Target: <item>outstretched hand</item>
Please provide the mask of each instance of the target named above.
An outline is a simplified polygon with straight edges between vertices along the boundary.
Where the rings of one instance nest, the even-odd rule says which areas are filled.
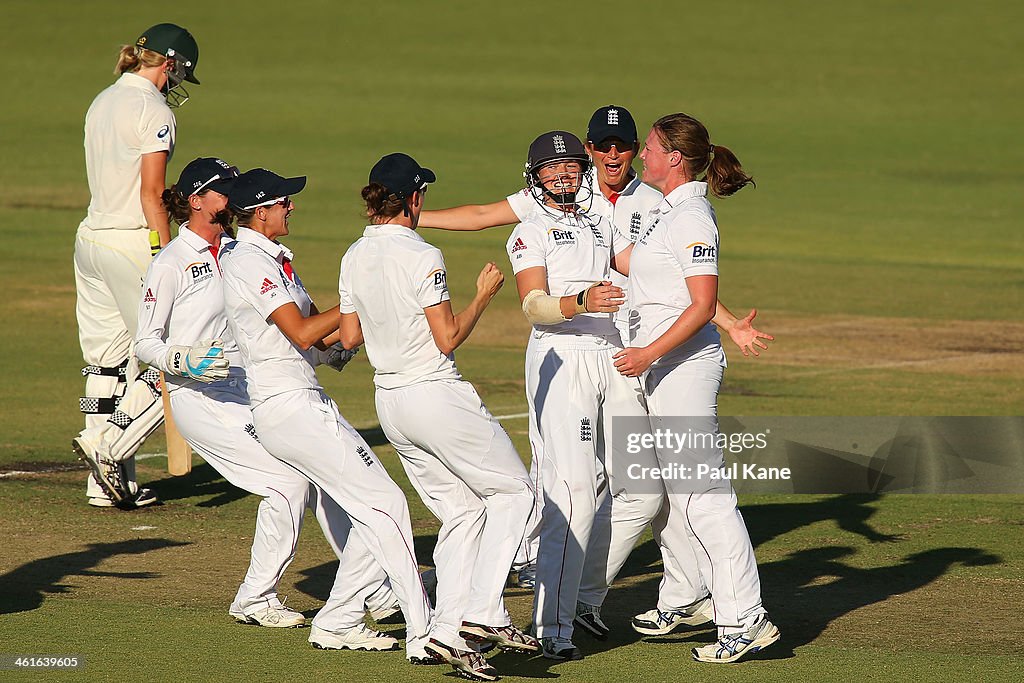
[[[730,338],[741,350],[744,356],[759,356],[758,348],[766,350],[768,346],[761,340],[774,341],[774,336],[761,332],[752,326],[752,322],[756,316],[758,310],[752,309],[744,319],[738,319],[728,331]]]

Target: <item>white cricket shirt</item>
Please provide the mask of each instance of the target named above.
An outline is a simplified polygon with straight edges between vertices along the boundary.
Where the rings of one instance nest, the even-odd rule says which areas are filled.
[[[686,277],[718,274],[719,236],[714,211],[707,197],[707,183],[694,181],[685,184],[670,192],[650,213],[635,243],[630,262],[629,307],[637,317],[630,346],[646,346],[662,335],[692,303],[685,282]],[[697,358],[717,359],[724,367],[726,362],[716,327],[709,322],[694,337],[656,361],[655,365],[666,365]]]
[[[313,368],[316,361],[314,351],[301,351],[269,320],[270,314],[283,305],[294,302],[304,316],[309,316],[312,302],[298,275],[289,276],[284,269],[285,259],[291,260],[291,253],[285,247],[246,227],[240,227],[235,241],[225,245],[219,259],[223,275],[223,293],[228,325],[237,344],[247,373],[250,405],[254,406],[277,394],[298,389],[321,389]]]
[[[202,340],[219,339],[224,342],[224,355],[231,365],[233,374],[241,374],[241,356],[230,330],[224,308],[222,277],[219,266],[206,240],[190,230],[186,223],[180,227],[178,236],[159,252],[150,265],[144,278],[142,299],[140,303],[135,352],[142,361],[168,373],[166,379],[169,391],[184,385],[197,384],[196,380],[170,373],[166,358],[170,346],[191,346]],[[221,250],[233,240],[223,233],[219,243]]]
[[[635,175],[617,196],[614,204],[601,192],[594,173],[586,175],[593,194],[586,203],[588,212],[601,216],[611,223],[613,227],[631,242],[635,241],[640,232],[643,221],[648,212],[662,200],[661,193],[641,181],[639,175]],[[538,204],[528,188],[505,198],[521,221],[525,220],[533,211],[538,209]],[[629,340],[629,308],[624,304],[615,315],[616,324],[626,345]],[[615,285],[628,292],[628,278],[613,269],[610,273],[609,280]]]
[[[507,241],[506,247],[514,274],[532,267],[542,266],[546,268],[548,291],[553,296],[575,295],[590,285],[610,279],[610,257],[628,247],[628,242],[604,219],[581,211],[574,216],[539,208],[525,220],[518,224]],[[619,335],[612,313],[581,313],[569,320],[553,325],[533,325],[540,336],[551,334],[584,334],[600,336]]]
[[[148,153],[167,152],[169,161],[173,153],[176,129],[175,119],[163,96],[152,82],[134,73],[124,73],[117,81],[97,95],[87,112],[85,124],[85,158],[91,199],[86,217],[80,225],[92,229],[137,229],[148,226],[141,205],[141,156]]]
[[[454,363],[454,354],[444,356],[438,348],[431,333],[424,310],[450,299],[446,281],[446,269],[440,250],[424,241],[418,233],[404,226],[385,224],[366,226],[362,237],[353,244],[342,258],[339,282],[340,309],[342,313],[357,313],[362,327],[368,360],[375,369],[374,382],[377,387],[391,389],[427,381],[462,379]]]

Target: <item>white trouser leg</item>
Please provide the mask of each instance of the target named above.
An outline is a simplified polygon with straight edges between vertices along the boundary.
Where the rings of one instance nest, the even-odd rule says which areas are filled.
[[[137,320],[143,277],[151,259],[148,229],[126,230],[92,230],[80,228],[76,237],[74,257],[76,292],[76,315],[83,358],[87,364],[114,369],[130,356]],[[134,462],[129,459],[125,464],[125,474],[132,491],[137,488],[134,481]],[[87,495],[102,498],[105,494],[90,474]],[[87,379],[86,396],[94,398],[107,398],[113,395],[95,396]],[[84,425],[88,428],[107,421],[87,419]]]
[[[641,536],[663,505],[664,489],[655,482],[632,483],[626,475],[630,463],[637,463],[644,467],[657,467],[657,456],[653,449],[643,449],[637,454],[628,453],[623,448],[625,441],[617,445],[612,433],[615,417],[642,418],[646,425],[647,411],[641,385],[638,379],[624,377],[615,370],[612,357],[614,350],[607,351],[605,396],[601,407],[599,435],[610,506],[607,513],[599,512],[591,538],[578,599],[588,605],[601,606],[610,587]]]
[[[543,507],[543,488],[540,480],[543,455],[543,444],[536,421],[536,413],[531,392],[527,391],[526,395],[528,410],[528,438],[531,449],[531,459],[529,471],[529,475],[534,494],[534,500],[527,518],[526,529],[512,566],[518,569],[536,564],[539,549],[541,516]],[[527,346],[527,355],[531,352],[531,348],[534,343],[532,331]]]
[[[424,382],[397,390],[377,390],[376,403],[383,430],[395,446],[410,477],[426,505],[442,522],[435,551],[438,578],[437,601],[434,630],[447,639],[456,636],[463,620],[490,626],[506,626],[511,622],[501,598],[507,575],[523,532],[533,496],[526,470],[504,430],[485,408],[471,383],[460,381]]]
[[[430,607],[421,581],[413,548],[412,531],[408,508],[403,492],[391,478],[367,444],[341,416],[335,404],[321,390],[294,390],[273,397],[252,408],[255,426],[264,446],[271,454],[296,468],[341,506],[351,519],[355,531],[387,574],[406,618],[407,630],[407,656],[425,656],[424,647],[429,629]]]
[[[600,467],[595,431],[597,427],[601,394],[599,369],[605,359],[601,349],[556,348],[538,343],[527,358],[527,390],[532,393],[544,450],[541,478],[544,496],[534,609],[537,637],[572,637],[576,603],[587,549],[598,502],[598,471]]]
[[[752,545],[737,504],[735,493],[728,481],[693,492],[693,482],[686,483],[689,488],[673,491],[672,481],[667,483],[670,509],[661,537],[675,560],[686,560],[686,552],[682,549],[683,539],[689,543],[698,565],[700,574],[711,593],[715,608],[715,620],[721,635],[743,632],[764,610],[761,601],[759,577]],[[697,431],[718,434],[717,397],[724,369],[714,360],[692,360],[673,366],[655,369],[646,377],[651,415],[660,417],[689,416]],[[725,466],[721,449],[688,452],[685,448],[680,455],[658,454],[667,463],[672,456],[676,461],[707,462],[713,467]],[[689,578],[688,584],[699,584],[699,579]],[[681,522],[686,526],[682,533],[678,528]]]
[[[245,390],[225,384],[207,387],[200,391],[184,387],[171,392],[172,410],[181,433],[195,451],[231,484],[262,498],[258,508],[249,568],[231,606],[231,612],[244,612],[263,606],[276,597],[278,583],[294,556],[311,486],[306,478],[268,453],[250,431],[252,419]]]
[[[311,507],[321,524],[329,541],[339,558],[339,567],[328,599],[312,620],[313,625],[328,631],[344,631],[364,622],[366,600],[386,579],[383,568],[377,563],[359,534],[352,532],[352,523],[348,516],[333,499],[319,491],[314,491],[310,498]]]

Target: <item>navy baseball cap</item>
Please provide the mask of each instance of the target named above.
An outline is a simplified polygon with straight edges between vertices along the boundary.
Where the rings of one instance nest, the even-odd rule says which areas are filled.
[[[587,140],[592,143],[599,143],[609,138],[618,138],[627,143],[636,143],[638,139],[636,124],[630,112],[624,107],[613,105],[607,105],[596,110],[592,116],[588,125]]]
[[[285,197],[299,193],[304,187],[306,183],[306,176],[286,178],[266,169],[260,168],[254,168],[240,175],[233,184],[228,193],[229,206],[234,209],[247,211],[262,206],[270,206]]]
[[[237,167],[230,165],[218,158],[209,157],[207,158],[198,158],[190,162],[183,168],[173,189],[180,196],[186,199],[190,196],[206,190],[212,190],[228,196],[230,190],[239,174]]]
[[[411,157],[402,153],[392,153],[381,158],[372,168],[369,175],[369,182],[380,184],[401,199],[407,199],[416,191],[425,189],[428,184],[436,181],[436,176],[432,170],[422,167]]]

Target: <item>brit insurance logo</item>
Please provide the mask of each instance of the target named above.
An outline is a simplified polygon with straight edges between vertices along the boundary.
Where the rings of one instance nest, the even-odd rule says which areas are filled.
[[[433,280],[433,287],[436,292],[446,291],[446,272],[442,269],[437,269],[428,274],[428,280]]]
[[[695,242],[685,247],[692,250],[691,263],[716,263],[716,247],[702,242]]]
[[[572,231],[563,229],[558,227],[553,227],[548,230],[548,234],[553,241],[555,245],[576,245],[575,235]]]
[[[206,262],[196,262],[185,266],[184,270],[189,273],[192,279],[193,283],[195,283],[210,279],[213,277],[212,267],[210,263]]]

